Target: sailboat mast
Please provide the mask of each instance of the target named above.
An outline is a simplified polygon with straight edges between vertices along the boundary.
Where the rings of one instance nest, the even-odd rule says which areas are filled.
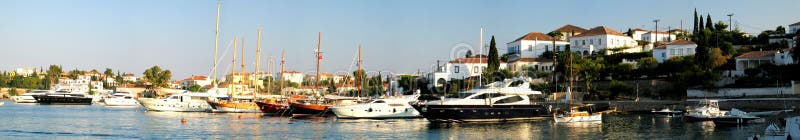
[[[261,46],[261,34],[262,29],[259,25],[258,32],[258,36],[257,34],[258,39],[257,40],[256,59],[256,64],[254,77],[256,80],[260,80],[261,79],[259,73],[260,75],[260,64]],[[261,85],[262,86],[264,84],[260,85],[254,85],[255,89],[255,91],[253,95],[254,98],[253,99],[255,100],[257,92],[258,94]],[[252,83],[254,84],[258,82],[254,81]]]
[[[361,48],[362,48],[361,44],[359,44],[358,49],[357,65],[358,67],[356,72],[357,76],[356,78],[357,86],[357,97],[360,97],[361,91],[362,85],[361,87],[362,82],[361,84],[362,77],[361,72],[361,62],[362,64],[361,57]]]
[[[566,52],[569,53],[569,71],[569,87],[568,91],[569,95],[570,107],[571,108],[573,96],[572,98],[572,90],[571,90],[573,83],[573,63],[572,52]]]
[[[316,51],[317,59],[317,66],[315,82],[315,91],[316,89],[318,94],[319,93],[319,89],[320,73],[320,63],[322,58],[321,51],[321,32],[318,32],[318,36],[317,53]]]
[[[217,12],[215,28],[215,39],[214,50],[213,65],[212,72],[213,74],[211,80],[212,78],[212,83],[216,88],[217,82],[216,84],[217,76],[217,58],[218,48],[219,42],[218,44],[219,38],[219,22],[220,14],[221,4],[220,0],[218,0],[217,7]]]
[[[245,93],[246,84],[245,79],[246,74],[245,73],[245,61],[244,56],[245,56],[244,52],[245,52],[244,38],[243,38],[239,41],[241,41],[241,62],[240,60],[241,67],[241,71],[240,73],[241,79],[240,83],[242,87],[240,90],[241,90],[241,92],[240,94],[244,95]]]
[[[231,77],[229,85],[230,88],[229,93],[232,100],[234,95],[234,90],[235,88],[233,87],[234,83],[233,80],[236,74],[235,72],[236,58],[237,52],[236,54],[237,44],[237,40],[235,36],[233,41],[234,43],[234,45],[231,68]]]
[[[285,52],[282,48],[281,59],[281,68],[279,80],[280,83],[279,88],[281,89],[280,92],[281,90],[281,95],[283,95],[282,89],[284,85],[284,81],[283,83],[284,77],[284,73],[285,69],[284,71],[285,65]]]
[[[273,58],[272,54],[270,54],[269,59],[268,70],[268,74],[271,76],[267,78],[271,78],[268,83],[267,92],[267,93],[272,94],[272,92],[271,91],[274,78],[275,77],[272,72],[273,68],[272,69],[273,62]]]
[[[483,27],[480,28],[479,43],[479,47],[478,45],[479,50],[479,54],[482,55],[483,45],[482,39],[483,37]],[[478,86],[482,85],[482,74],[479,74],[479,78],[477,79],[479,79]],[[479,55],[478,60],[479,58],[479,64],[482,64],[482,59]],[[480,68],[481,73],[483,72],[484,68]]]

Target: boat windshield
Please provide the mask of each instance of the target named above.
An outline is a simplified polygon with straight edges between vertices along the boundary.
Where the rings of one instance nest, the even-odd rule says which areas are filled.
[[[385,101],[383,100],[377,100],[372,103],[385,103]]]
[[[461,92],[461,93],[452,94],[452,95],[446,97],[449,98],[465,98],[474,94],[476,93],[465,92]]]

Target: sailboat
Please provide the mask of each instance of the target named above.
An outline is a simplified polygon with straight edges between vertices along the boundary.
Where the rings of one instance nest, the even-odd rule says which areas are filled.
[[[299,100],[299,102],[294,102],[290,103],[290,107],[292,110],[292,117],[302,117],[315,115],[318,116],[325,116],[328,110],[332,105],[326,99],[322,98],[314,98],[313,96],[304,100]],[[320,72],[320,64],[322,59],[321,44],[321,31],[318,34],[318,41],[317,48],[315,53],[317,58],[317,71],[315,81],[315,87],[314,91],[318,94],[315,96],[321,96],[319,88]]]
[[[253,91],[252,94],[254,95],[252,100],[248,101],[244,100],[236,99],[235,96],[238,92],[244,95],[247,85],[243,83],[246,75],[245,71],[244,56],[244,42],[242,39],[242,50],[241,73],[237,74],[235,71],[236,57],[236,51],[235,51],[237,47],[236,43],[236,39],[234,37],[234,53],[233,57],[231,71],[232,69],[231,78],[228,85],[228,93],[231,98],[227,100],[221,100],[215,101],[209,100],[208,102],[212,107],[212,112],[223,113],[261,113],[259,106],[254,102],[257,91]],[[242,77],[239,84],[235,84],[233,79],[238,75]],[[259,42],[257,51],[260,51],[260,46],[261,28],[259,28],[258,33]],[[239,85],[239,88],[235,87]]]
[[[285,112],[288,110],[289,106],[285,101],[287,101],[282,94],[281,98],[276,98],[264,99],[264,101],[259,102],[255,102],[263,113],[268,114],[276,114]],[[280,76],[281,76],[279,81],[281,84],[280,88],[282,88],[283,82],[283,75],[285,63],[285,53],[286,52],[282,51],[281,56],[281,69]],[[270,66],[269,70],[271,74],[272,67],[271,69],[271,63],[272,61],[270,56]],[[268,87],[268,89],[273,89],[270,87]]]
[[[573,76],[572,74],[573,72],[571,66],[572,68],[572,52],[568,52],[569,54],[570,65],[569,66],[570,71],[569,80],[569,86],[567,90],[568,95],[569,105],[570,106],[568,111],[561,112],[560,114],[553,115],[554,121],[558,123],[563,122],[602,122],[602,114],[598,113],[593,113],[595,114],[590,113],[587,111],[583,111],[577,110],[581,107],[572,107],[572,92],[571,92]],[[587,109],[591,107],[591,105],[587,105]]]

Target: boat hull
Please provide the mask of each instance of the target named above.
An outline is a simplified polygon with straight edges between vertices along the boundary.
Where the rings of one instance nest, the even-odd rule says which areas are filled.
[[[79,97],[59,96],[37,95],[39,96],[32,96],[36,99],[37,103],[47,105],[91,105],[92,103],[92,98],[84,97]]]
[[[13,96],[11,97],[13,101],[14,100],[17,103],[35,103],[37,102],[35,98],[32,96],[24,95],[26,96]]]
[[[546,108],[541,105],[465,105],[429,105],[420,104],[416,105],[412,105],[415,109],[421,113],[423,117],[432,122],[468,122],[491,121],[505,121],[522,120],[545,119],[549,116]]]
[[[180,101],[172,99],[161,99],[143,98],[139,98],[138,100],[140,104],[144,107],[149,111],[177,112],[204,112],[211,111],[211,107],[206,101],[198,100]]]
[[[754,120],[758,119],[759,118],[755,118],[737,117],[718,117],[710,119],[714,122],[715,125],[734,125],[747,124]]]
[[[553,116],[555,122],[561,123],[570,122],[602,122],[602,114],[594,114],[592,115],[586,116],[582,116],[564,117]]]
[[[334,107],[330,109],[338,118],[347,119],[380,119],[403,118],[418,118],[423,117],[417,110],[410,106],[390,107],[378,107],[356,106],[345,106],[341,107]]]
[[[256,102],[256,103],[261,111],[262,113],[271,114],[275,114],[282,113],[286,111],[288,107],[287,105],[272,103]]]
[[[315,116],[326,116],[328,115],[328,111],[327,111],[330,106],[326,105],[311,104],[307,104],[291,103],[290,106],[292,113],[293,117]]]
[[[103,100],[106,106],[138,106],[140,105],[139,102],[134,99],[129,99],[111,98],[108,98]]]
[[[258,107],[254,102],[240,102],[236,103],[230,102],[215,102],[209,101],[208,104],[210,104],[212,108],[212,112],[219,113],[261,113],[261,111]]]
[[[701,117],[689,115],[686,115],[682,117],[683,120],[687,122],[699,122],[708,121],[712,121],[712,118],[710,117]]]
[[[679,112],[651,112],[657,117],[682,117],[683,115],[683,113]]]

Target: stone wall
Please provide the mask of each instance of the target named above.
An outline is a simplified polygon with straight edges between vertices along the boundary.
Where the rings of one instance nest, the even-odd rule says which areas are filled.
[[[722,88],[715,91],[706,90],[698,89],[687,89],[687,98],[706,98],[710,97],[714,98],[725,97],[737,97],[754,96],[777,95],[794,95],[796,90],[792,87],[785,87],[773,88],[775,87],[769,88]]]

